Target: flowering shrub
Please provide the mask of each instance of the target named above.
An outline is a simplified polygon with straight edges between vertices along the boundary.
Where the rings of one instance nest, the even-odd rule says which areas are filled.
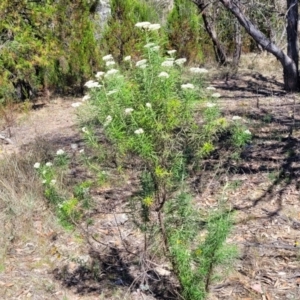
[[[106,66],[106,71],[99,71],[96,75],[98,85],[94,84],[90,89],[88,105],[95,114],[96,121],[92,120],[81,129],[87,141],[97,144],[97,140],[92,133],[97,131],[95,126],[101,126],[107,139],[110,143],[106,151],[115,155],[115,160],[120,166],[131,157],[138,158],[141,172],[140,177],[142,192],[139,198],[142,212],[143,224],[142,228],[146,231],[152,227],[150,214],[158,216],[155,222],[159,224],[165,248],[173,241],[169,232],[165,230],[164,213],[168,214],[166,207],[174,202],[173,194],[183,182],[187,173],[187,164],[208,156],[216,149],[216,143],[222,131],[227,130],[233,125],[233,137],[237,127],[235,123],[228,122],[221,114],[218,108],[217,101],[221,94],[212,92],[216,89],[211,87],[204,92],[203,85],[204,77],[208,71],[202,68],[193,68],[189,70],[192,76],[184,81],[182,76],[186,58],[175,58],[176,51],[170,50],[165,53],[158,44],[160,26],[146,22],[136,23],[135,30],[143,31],[146,41],[143,50],[143,57],[136,61],[125,56],[122,60],[127,69],[124,73],[116,65],[111,54],[104,56],[104,61],[112,63]],[[246,138],[251,136],[247,130],[243,128],[243,134]],[[175,253],[173,248],[168,248],[169,253]],[[183,250],[190,246],[184,245]],[[181,277],[181,281],[184,286],[184,281]],[[111,69],[111,64],[116,69]],[[189,274],[194,272],[189,270]],[[105,150],[104,146],[101,151]]]
[[[226,128],[228,124],[220,114],[215,102],[219,95],[213,94],[208,97],[202,89],[204,75],[209,71],[202,68],[191,68],[190,71],[193,75],[189,82],[184,82],[181,77],[187,58],[175,58],[176,50],[171,50],[164,52],[158,44],[160,37],[160,25],[147,22],[140,22],[135,25],[135,29],[144,33],[145,44],[143,48],[143,57],[134,62],[130,56],[126,56],[122,60],[127,67],[126,73],[123,74],[114,62],[113,55],[108,54],[103,57],[107,69],[97,72],[95,79],[89,80],[85,85],[90,89],[88,105],[97,113],[96,119],[103,127],[106,136],[111,143],[110,152],[114,152],[119,164],[130,154],[139,157],[144,170],[149,173],[152,183],[157,188],[144,195],[144,199],[152,199],[151,205],[147,202],[150,209],[158,211],[162,209],[170,194],[177,185],[178,169],[183,170],[186,161],[209,155],[215,149],[214,144],[218,137],[218,133]],[[195,112],[195,103],[203,103],[201,112],[204,123],[200,126],[196,123]],[[92,133],[96,131],[90,126],[81,128],[87,140],[97,142]],[[109,68],[112,64],[115,69]]]

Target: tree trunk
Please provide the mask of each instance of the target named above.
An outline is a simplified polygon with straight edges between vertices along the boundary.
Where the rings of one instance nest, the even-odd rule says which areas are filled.
[[[298,91],[299,87],[298,70],[298,52],[294,49],[297,49],[294,44],[297,42],[294,36],[298,37],[297,36],[297,21],[295,25],[295,20],[298,20],[298,14],[294,11],[298,11],[298,7],[297,0],[287,0],[288,8],[288,18],[290,17],[292,20],[288,19],[288,26],[287,30],[288,40],[290,43],[288,54],[286,54],[276,45],[259,30],[254,25],[243,13],[237,5],[231,0],[219,0],[224,6],[227,9],[234,15],[252,38],[267,51],[274,55],[281,63],[283,67],[284,83],[284,87],[286,91],[293,92]]]
[[[212,41],[216,60],[217,61],[219,65],[225,65],[228,63],[228,59],[224,48],[220,42],[217,35],[214,24],[212,24],[214,23],[209,21],[209,17],[207,14],[207,8],[209,4],[205,4],[203,0],[195,0],[197,1],[192,1],[196,4],[199,9],[200,13],[201,13],[205,28]]]
[[[297,73],[297,78],[295,78],[289,74],[289,70],[286,70],[286,73],[284,73],[285,78],[285,82],[289,82],[289,85],[294,85],[299,86],[299,81],[298,60],[299,60],[298,53],[299,49],[298,48],[297,38],[298,22],[298,0],[287,0],[287,28],[286,26],[287,34],[287,55],[294,61],[295,65],[293,72]]]
[[[240,59],[242,47],[242,40],[241,27],[238,21],[236,19],[235,22],[235,49],[233,55],[233,66],[234,68],[238,67],[238,66]]]

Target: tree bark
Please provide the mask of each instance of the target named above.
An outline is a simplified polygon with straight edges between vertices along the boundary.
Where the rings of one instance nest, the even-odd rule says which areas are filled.
[[[289,72],[284,73],[285,79],[285,81],[289,81],[289,85],[295,85],[299,86],[299,81],[298,60],[299,60],[298,53],[299,49],[298,48],[297,38],[298,22],[298,0],[287,0],[287,28],[286,26],[287,34],[287,55],[295,62],[296,68],[295,72],[297,73],[297,78],[290,76]]]
[[[233,55],[233,66],[234,68],[238,67],[238,66],[240,59],[242,47],[242,40],[241,27],[238,21],[236,19],[235,22],[235,49]]]
[[[220,42],[217,35],[214,24],[212,24],[214,23],[209,21],[209,17],[206,12],[209,4],[207,4],[202,0],[197,0],[193,1],[197,6],[201,14],[204,24],[206,30],[212,41],[216,60],[217,61],[219,65],[225,65],[228,63],[228,59],[224,48]]]
[[[288,20],[288,29],[292,29],[287,32],[288,37],[288,41],[291,43],[288,54],[286,54],[276,45],[259,30],[254,25],[243,13],[239,7],[231,0],[219,0],[224,6],[227,9],[233,14],[251,37],[260,45],[267,51],[274,55],[281,63],[283,67],[284,83],[284,87],[286,91],[293,92],[298,91],[299,87],[298,70],[298,51],[296,54],[294,43],[296,42],[294,36],[295,34],[297,37],[297,22],[295,26],[295,20],[298,20],[298,15],[296,16],[295,10],[298,10],[297,0],[287,0],[288,8],[288,17],[292,18]]]

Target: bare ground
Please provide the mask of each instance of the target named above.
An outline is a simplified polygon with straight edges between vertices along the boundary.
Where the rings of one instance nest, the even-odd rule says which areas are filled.
[[[216,159],[209,160],[202,171],[194,176],[192,184],[197,207],[201,210],[217,207],[221,201],[235,211],[235,225],[227,241],[238,246],[239,256],[228,274],[211,283],[209,299],[264,299],[300,299],[299,231],[300,227],[299,182],[300,163],[299,132],[300,118],[299,114],[300,100],[299,95],[288,95],[283,92],[277,62],[269,58],[258,59],[253,57],[243,62],[242,68],[237,75],[217,71],[210,82],[222,95],[221,101],[224,114],[229,118],[234,115],[243,116],[253,135],[253,143],[245,148],[240,161]],[[115,173],[115,180],[108,185],[93,190],[92,194],[97,205],[89,215],[93,221],[90,225],[80,224],[78,231],[68,233],[57,224],[53,215],[41,199],[33,199],[31,206],[22,206],[18,216],[23,222],[17,230],[23,233],[5,242],[5,254],[0,261],[0,299],[122,299],[179,299],[176,295],[176,281],[168,275],[169,266],[157,261],[147,261],[135,255],[143,248],[141,235],[127,215],[129,198],[137,191],[137,179],[134,171],[129,171],[120,176]],[[62,148],[72,153],[71,144],[78,144],[79,148],[84,146],[75,123],[75,110],[70,106],[74,99],[58,99],[43,108],[18,116],[16,124],[12,126],[12,144],[2,145],[2,159],[10,159],[13,152],[31,151],[29,146],[40,140],[44,140],[51,150]],[[137,287],[145,280],[149,282],[154,293],[147,295]],[[12,230],[7,219],[3,219],[3,236],[7,236],[7,231]],[[145,265],[147,270],[141,272],[137,265]],[[132,290],[127,292],[130,285]]]

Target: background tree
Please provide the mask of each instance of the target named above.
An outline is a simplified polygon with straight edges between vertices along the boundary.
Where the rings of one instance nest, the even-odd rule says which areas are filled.
[[[290,91],[290,92],[299,90],[298,58],[297,28],[298,20],[298,0],[287,0],[286,13],[286,22],[287,44],[287,54],[282,50],[279,45],[273,42],[272,38],[271,29],[267,36],[265,32],[266,26],[262,29],[246,15],[247,9],[247,5],[252,4],[252,1],[242,4],[243,3],[230,0],[220,0],[224,7],[235,16],[241,25],[262,49],[267,51],[274,55],[281,63],[283,68],[284,86],[285,90]],[[200,8],[199,1],[192,1]],[[269,20],[268,15],[264,19]]]
[[[29,98],[28,91],[54,87],[66,90],[68,86],[80,85],[85,79],[91,75],[97,64],[97,49],[94,37],[94,31],[90,12],[91,4],[89,0],[64,1],[66,0],[50,1],[3,0],[0,4],[0,103],[17,96],[21,99]]]

